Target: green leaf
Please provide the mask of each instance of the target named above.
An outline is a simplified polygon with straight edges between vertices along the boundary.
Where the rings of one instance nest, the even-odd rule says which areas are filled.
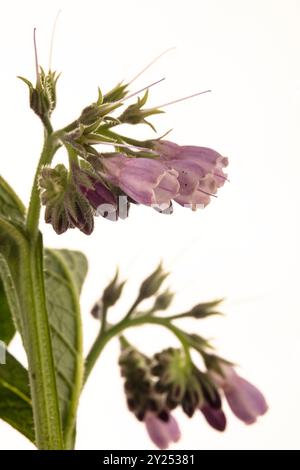
[[[73,437],[78,402],[82,386],[83,374],[83,362],[82,341],[81,320],[79,302],[79,297],[83,282],[87,272],[87,262],[85,256],[78,252],[63,250],[51,250],[47,249],[45,255],[45,280],[48,314],[51,333],[57,385],[60,409],[66,445],[70,444]]]
[[[6,325],[5,330],[8,326],[10,332],[8,336],[12,339],[13,332],[12,325],[17,328],[22,335],[22,327],[20,303],[18,296],[18,292],[20,292],[20,283],[22,275],[20,268],[20,243],[26,242],[21,229],[11,221],[10,223],[3,217],[0,216],[0,289],[2,285],[5,296],[3,299],[4,304],[0,303],[0,310],[5,309],[0,315],[1,320],[0,331],[5,322]],[[8,310],[5,306],[9,306]],[[7,315],[10,313],[11,317]],[[4,321],[4,314],[6,320]]]
[[[50,250],[55,254],[62,257],[68,268],[71,272],[73,276],[77,289],[79,296],[81,293],[82,287],[86,277],[88,270],[88,263],[85,255],[80,252],[63,249],[59,250]]]
[[[0,418],[8,423],[33,442],[35,441],[33,418],[30,395],[28,374],[26,369],[8,352],[6,354],[6,364],[0,365]]]
[[[15,333],[15,327],[13,322],[11,313],[6,296],[3,283],[0,278],[0,340],[1,340],[8,345]]]
[[[19,198],[5,180],[0,175],[0,215],[8,220],[14,221],[19,223],[24,221],[25,213],[25,209]],[[0,340],[4,341],[7,345],[11,340],[15,333],[15,326],[12,317],[13,312],[8,297],[7,299],[6,284],[3,280],[3,275],[0,268]],[[0,244],[2,241],[2,245],[9,245],[15,249],[14,242],[7,237],[3,237],[3,233],[0,237]],[[2,251],[0,245],[0,254]]]
[[[25,209],[22,203],[18,197],[12,189],[4,179],[0,175],[0,215],[4,216],[8,219],[20,221],[24,221],[25,213]]]

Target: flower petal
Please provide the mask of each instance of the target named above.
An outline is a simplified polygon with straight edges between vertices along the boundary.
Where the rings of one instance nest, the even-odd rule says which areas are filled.
[[[181,434],[180,429],[176,420],[171,414],[169,417],[169,420],[165,423],[164,423],[168,431],[170,441],[177,442],[180,440],[181,436]]]
[[[208,405],[204,405],[200,410],[203,414],[207,422],[215,429],[221,432],[225,431],[227,422],[226,417],[224,413],[221,409],[216,409]]]
[[[268,406],[262,393],[253,385],[246,380],[236,375],[230,383],[225,386],[224,392],[229,405],[235,415],[247,424],[252,424],[256,421],[257,417],[265,414],[268,410]]]
[[[165,422],[162,421],[153,414],[148,412],[144,419],[147,431],[150,437],[153,442],[159,449],[163,450],[168,448],[170,440],[169,434],[169,430]]]

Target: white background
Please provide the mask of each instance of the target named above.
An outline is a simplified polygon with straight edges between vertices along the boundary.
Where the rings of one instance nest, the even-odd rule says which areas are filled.
[[[84,250],[90,260],[90,271],[84,290],[82,305],[86,351],[97,332],[97,322],[89,316],[89,310],[119,264],[123,278],[129,279],[126,298],[110,316],[113,322],[133,300],[139,283],[161,258],[172,272],[168,284],[178,293],[172,312],[179,312],[199,301],[226,296],[223,310],[228,316],[197,323],[187,320],[184,326],[214,338],[221,354],[241,364],[241,373],[264,390],[271,410],[257,425],[246,427],[229,414],[229,425],[226,434],[220,434],[209,428],[198,413],[191,421],[177,411],[183,436],[176,449],[282,449],[299,448],[299,354],[300,350],[299,291],[299,114],[300,92],[299,41],[300,2],[296,0],[251,0],[120,1],[19,1],[3,2],[0,21],[1,67],[0,101],[1,105],[1,173],[27,202],[42,139],[41,125],[28,107],[27,89],[15,77],[20,74],[34,80],[32,29],[37,26],[40,62],[47,67],[50,34],[56,12],[62,7],[54,45],[53,68],[63,72],[58,89],[58,107],[54,117],[55,128],[61,126],[77,117],[83,107],[95,100],[98,84],[104,91],[122,79],[129,79],[154,57],[170,46],[177,46],[133,85],[134,90],[164,76],[168,79],[152,90],[150,103],[154,105],[211,87],[213,93],[168,108],[168,113],[154,119],[160,133],[174,127],[171,139],[179,143],[210,146],[230,158],[230,181],[208,208],[196,213],[177,207],[173,216],[162,216],[146,208],[134,207],[128,220],[115,224],[99,218],[91,238],[72,231],[58,238],[50,227],[43,227],[47,245]],[[142,425],[127,411],[117,365],[118,345],[117,340],[107,347],[83,394],[79,415],[77,449],[153,449]],[[177,342],[159,329],[146,327],[129,333],[128,338],[149,353]],[[0,422],[0,449],[31,449],[31,444],[6,424]],[[128,135],[151,136],[149,130],[129,127]],[[20,345],[16,341],[12,349],[22,358]]]

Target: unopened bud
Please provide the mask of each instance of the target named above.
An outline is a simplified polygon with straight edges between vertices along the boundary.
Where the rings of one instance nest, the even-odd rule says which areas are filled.
[[[141,300],[151,297],[156,294],[159,289],[161,285],[168,275],[168,273],[164,273],[163,270],[161,263],[156,269],[149,277],[145,279],[140,288],[139,297],[140,301]]]
[[[214,315],[222,315],[222,314],[213,308],[220,304],[223,300],[224,299],[218,299],[216,300],[211,302],[201,303],[195,306],[188,312],[186,313],[193,317],[199,319],[205,318]]]
[[[38,115],[44,124],[50,117],[52,113],[56,106],[56,84],[59,77],[56,73],[50,71],[46,74],[42,68],[40,68],[38,79],[35,89],[31,82],[23,77],[18,77],[25,83],[26,83],[29,89],[29,96],[30,106],[33,111]]]
[[[97,104],[107,103],[111,103],[123,99],[128,94],[127,87],[129,85],[125,84],[119,83],[111,90],[104,95],[101,102]]]
[[[79,118],[79,123],[85,126],[89,126],[93,124],[98,121],[101,116],[101,111],[100,113],[99,107],[95,102],[94,104],[87,106],[82,112]]]
[[[100,319],[103,311],[103,305],[102,300],[99,300],[99,301],[95,303],[90,312],[92,316],[96,319]]]
[[[153,311],[159,311],[166,310],[170,305],[173,299],[174,295],[173,293],[172,293],[168,290],[167,290],[161,294],[156,298],[155,303],[153,309]]]
[[[102,300],[103,305],[107,308],[108,307],[113,306],[119,299],[122,293],[122,291],[126,281],[124,281],[120,283],[118,281],[118,277],[119,273],[117,269],[115,276],[108,286],[105,289],[103,293]]]
[[[151,123],[145,120],[146,118],[153,115],[160,114],[164,112],[156,108],[146,109],[141,109],[145,105],[148,98],[148,89],[143,97],[144,98],[139,98],[135,104],[131,105],[120,115],[118,119],[123,123],[127,123],[133,125],[142,123],[147,124],[155,130]]]

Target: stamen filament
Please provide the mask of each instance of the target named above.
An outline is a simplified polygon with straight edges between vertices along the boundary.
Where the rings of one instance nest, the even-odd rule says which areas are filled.
[[[197,96],[211,92],[213,90],[204,90],[206,91],[199,92],[188,96],[171,101],[158,106],[156,106],[150,109],[156,109],[165,107],[182,101],[190,99]]]
[[[36,74],[37,84],[40,84],[40,76],[39,71],[38,56],[37,52],[36,35],[36,28],[34,28],[33,34],[34,50],[35,58],[35,62]]]
[[[52,57],[54,40],[56,29],[57,23],[60,15],[62,11],[63,10],[59,10],[56,15],[53,26],[51,37],[50,47],[49,56],[49,71],[51,71],[52,61]]]
[[[136,95],[160,83],[165,80],[165,77],[164,77],[159,80],[156,81],[145,87],[133,93],[118,101],[115,103],[122,103],[126,100],[127,100]]]
[[[175,47],[170,47],[164,51],[156,57],[144,68],[135,76],[129,81],[128,86],[130,85],[145,72],[156,62],[162,57],[169,52],[175,49]]]

